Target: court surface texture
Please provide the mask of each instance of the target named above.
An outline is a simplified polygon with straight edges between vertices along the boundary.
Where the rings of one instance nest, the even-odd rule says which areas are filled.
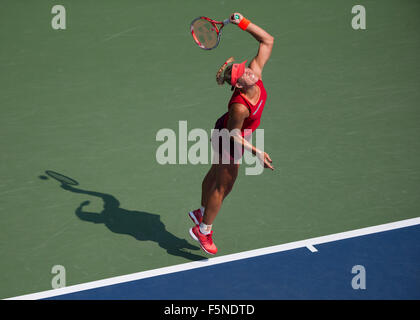
[[[0,147],[0,298],[66,299],[419,299],[420,285],[419,219],[420,215],[420,36],[420,1],[363,1],[367,29],[352,28],[354,1],[321,0],[314,2],[300,0],[280,1],[163,1],[112,0],[60,1],[65,10],[65,29],[53,29],[55,0],[23,1],[3,0],[0,12]],[[202,180],[210,167],[210,163],[182,164],[177,153],[175,164],[159,164],[155,155],[163,142],[156,139],[158,131],[170,128],[181,140],[180,121],[186,121],[188,133],[197,128],[209,133],[218,117],[225,113],[231,93],[229,86],[218,87],[214,77],[219,67],[230,55],[241,61],[255,57],[259,42],[233,24],[225,26],[219,47],[210,51],[201,50],[192,40],[188,24],[202,14],[222,21],[236,10],[275,36],[274,50],[262,74],[268,97],[259,129],[264,129],[264,149],[272,159],[275,170],[247,176],[248,163],[241,165],[238,178],[214,223],[214,240],[220,252],[215,256],[206,255],[187,233],[192,224],[187,212],[200,206]],[[78,185],[63,185],[46,174],[51,169],[77,181]],[[201,280],[210,286],[197,296],[190,294]],[[59,276],[65,287],[52,290]],[[186,141],[189,149],[196,142]]]

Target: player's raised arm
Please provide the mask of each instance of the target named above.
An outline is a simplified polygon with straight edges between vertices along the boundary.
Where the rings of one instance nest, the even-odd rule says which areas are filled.
[[[256,74],[261,80],[262,72],[264,66],[270,57],[274,42],[274,37],[267,32],[263,29],[242,16],[240,13],[233,13],[230,18],[231,22],[238,25],[241,29],[246,31],[249,33],[260,43],[257,55],[249,64],[249,68],[253,70]]]

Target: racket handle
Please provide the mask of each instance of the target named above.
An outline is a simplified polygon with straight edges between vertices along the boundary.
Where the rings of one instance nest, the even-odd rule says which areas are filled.
[[[225,19],[223,22],[224,26],[225,25],[230,23],[230,19]]]

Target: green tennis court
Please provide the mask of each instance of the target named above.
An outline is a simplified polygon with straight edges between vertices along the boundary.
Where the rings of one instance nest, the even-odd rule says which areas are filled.
[[[215,50],[203,51],[192,40],[188,25],[196,16],[205,15],[221,21],[237,10],[275,36],[275,47],[263,74],[268,97],[260,128],[264,129],[264,143],[276,169],[256,176],[245,175],[243,166],[233,191],[225,201],[212,229],[220,256],[417,217],[420,211],[420,61],[420,2],[413,0],[362,1],[366,11],[366,30],[353,30],[352,25],[354,1],[216,1],[212,2],[156,0],[152,1],[64,0],[66,29],[56,30],[52,27],[54,1],[21,1],[3,0],[0,12],[0,137],[1,141],[0,190],[0,299],[52,289],[53,266],[65,266],[67,286],[209,258],[189,236],[190,221],[186,213],[200,206],[201,182],[211,164],[158,164],[155,152],[162,143],[156,140],[156,133],[164,127],[178,132],[179,121],[187,121],[189,130],[201,128],[209,132],[217,118],[226,111],[231,91],[216,84],[215,75],[220,65],[231,55],[239,60],[252,59],[257,52],[257,41],[234,25],[224,27],[220,45]],[[78,185],[64,186],[45,174],[49,169],[77,181]],[[100,219],[105,212],[110,219]]]

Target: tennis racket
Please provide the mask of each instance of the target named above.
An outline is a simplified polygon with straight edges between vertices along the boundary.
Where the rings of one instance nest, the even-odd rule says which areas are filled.
[[[213,49],[217,47],[220,41],[221,35],[221,31],[225,25],[230,24],[230,19],[226,19],[222,21],[216,21],[206,17],[202,16],[194,19],[191,23],[190,28],[192,36],[194,40],[200,48],[207,50]]]

